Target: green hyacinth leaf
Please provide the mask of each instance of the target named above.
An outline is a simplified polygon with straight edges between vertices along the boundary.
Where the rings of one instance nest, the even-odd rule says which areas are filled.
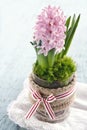
[[[68,30],[70,23],[71,17],[70,15],[67,19],[66,24],[65,24]]]
[[[75,22],[75,14],[73,17],[72,24],[69,30],[68,31],[65,42],[65,49],[62,54],[62,57],[67,54],[69,48],[72,41],[74,35],[77,27],[80,19],[80,14],[77,18]]]
[[[37,59],[38,63],[41,67],[42,69],[46,69],[48,66],[47,56],[44,56],[44,54],[39,54],[39,51],[40,49],[36,47],[35,49],[36,51]]]
[[[72,19],[71,28],[75,25],[76,18],[75,13]]]
[[[52,67],[54,63],[55,57],[55,49],[53,49],[49,51],[48,54],[47,59],[48,57],[48,63],[49,67]]]
[[[47,56],[45,56],[42,54],[37,54],[37,59],[38,63],[41,67],[42,69],[46,69],[48,66]]]

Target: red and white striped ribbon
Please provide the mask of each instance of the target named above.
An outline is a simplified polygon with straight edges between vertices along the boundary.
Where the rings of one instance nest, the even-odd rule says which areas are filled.
[[[51,119],[55,119],[55,114],[51,107],[50,103],[56,100],[55,96],[52,95],[54,94],[52,94],[46,98],[45,98],[40,95],[41,94],[31,89],[32,91],[32,95],[35,100],[36,100],[38,101],[34,104],[33,105],[28,112],[25,117],[26,117],[26,119],[30,118],[33,114],[34,115],[41,102],[43,102],[45,108],[48,114]]]
[[[75,86],[74,88],[72,88],[66,92],[63,93],[56,96],[57,101],[58,100],[62,100],[69,97],[70,96],[71,96],[76,90]]]
[[[30,118],[33,114],[34,115],[41,102],[42,102],[50,118],[51,119],[55,119],[55,115],[54,111],[53,111],[51,106],[50,103],[56,100],[61,100],[66,98],[70,96],[74,93],[76,89],[74,88],[73,88],[68,91],[62,94],[60,94],[56,96],[55,96],[52,94],[46,98],[42,97],[39,92],[35,91],[32,89],[31,88],[32,95],[34,99],[35,101],[36,99],[36,103],[32,105],[32,106],[28,112],[27,113],[25,117],[26,117],[26,119]]]

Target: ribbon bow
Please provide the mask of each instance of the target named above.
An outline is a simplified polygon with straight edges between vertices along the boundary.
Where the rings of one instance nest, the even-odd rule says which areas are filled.
[[[52,94],[46,98],[41,96],[39,92],[35,91],[32,89],[31,88],[33,98],[34,98],[35,101],[36,99],[36,103],[34,104],[33,105],[28,112],[25,117],[26,117],[26,119],[30,118],[33,114],[34,115],[40,104],[42,102],[48,114],[51,119],[55,119],[55,115],[54,111],[53,111],[51,106],[50,103],[56,100],[58,100],[65,99],[73,94],[74,94],[74,93],[76,90],[75,86],[74,88],[72,88],[68,91],[64,93],[60,94],[56,96],[55,96]]]
[[[52,95],[54,94],[52,94],[46,98],[41,96],[40,93],[35,91],[31,90],[32,91],[32,95],[34,99],[35,101],[36,99],[36,103],[34,104],[33,105],[28,112],[25,117],[26,117],[26,119],[30,118],[33,114],[34,115],[41,102],[42,102],[48,114],[51,119],[55,119],[55,115],[54,111],[53,111],[51,106],[50,103],[56,100],[56,97]]]

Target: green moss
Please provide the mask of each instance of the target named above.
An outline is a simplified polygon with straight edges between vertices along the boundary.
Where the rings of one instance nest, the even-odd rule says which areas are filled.
[[[65,82],[65,81],[69,79],[69,78],[76,70],[76,65],[74,61],[69,57],[65,57],[67,56],[64,57],[60,59],[56,60],[53,66],[54,67],[50,67],[46,69],[42,69],[40,65],[39,66],[38,62],[35,63],[33,68],[33,72],[38,76],[43,79],[46,80],[51,83],[51,82],[56,81],[56,80]]]

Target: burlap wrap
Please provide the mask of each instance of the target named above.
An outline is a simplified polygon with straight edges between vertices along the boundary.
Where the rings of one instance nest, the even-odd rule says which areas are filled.
[[[33,81],[32,75],[30,75],[29,80],[29,84],[31,85],[32,89],[38,92],[44,97],[46,97],[50,95],[50,94],[54,94],[52,95],[57,96],[59,94],[61,94],[68,91],[73,87],[75,86],[76,81],[76,77],[74,76],[71,82],[71,83],[68,84],[68,85],[61,88],[53,89],[45,88],[40,86]],[[52,108],[55,113],[55,114],[57,117],[58,118],[55,120],[59,120],[61,118],[65,117],[65,115],[69,107],[73,101],[75,96],[75,93],[73,93],[73,94],[65,99],[59,100],[61,101],[57,100],[53,102],[51,103],[50,103]],[[46,112],[45,107],[44,109],[43,103],[41,103],[37,110],[36,116],[41,120],[48,121],[50,122],[50,120],[47,113]],[[29,98],[29,99],[31,103],[31,105],[35,103],[36,102],[33,98],[31,93],[30,91]]]

